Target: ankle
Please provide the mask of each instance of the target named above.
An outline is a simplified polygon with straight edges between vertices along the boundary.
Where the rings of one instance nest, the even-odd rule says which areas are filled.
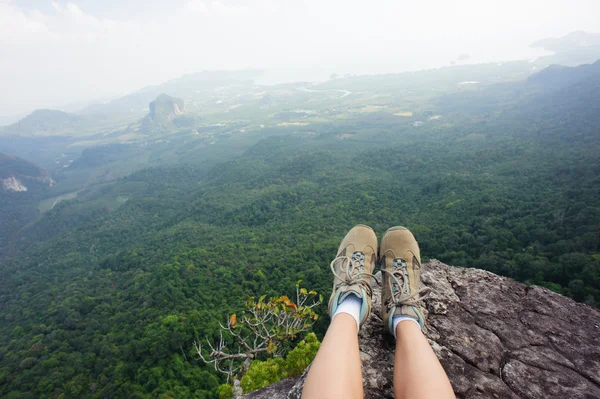
[[[397,340],[399,334],[400,326],[401,322],[406,321],[410,322],[412,321],[416,325],[420,332],[421,328],[421,327],[419,323],[415,318],[408,316],[402,315],[398,315],[400,316],[394,316],[392,320],[392,327],[394,335],[394,336]],[[411,323],[405,323],[405,325],[411,325]]]
[[[357,328],[357,332],[360,327],[360,317],[361,313],[362,301],[356,294],[350,294],[340,302],[335,312],[332,316],[332,321],[338,314],[345,313],[353,317],[356,322]]]

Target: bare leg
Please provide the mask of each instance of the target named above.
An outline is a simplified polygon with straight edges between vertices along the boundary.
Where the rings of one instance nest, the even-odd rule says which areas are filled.
[[[333,320],[328,330],[317,354],[309,370],[302,394],[302,399],[363,398],[363,388],[357,329],[357,324],[353,317],[345,313],[339,313]]]
[[[394,390],[396,399],[450,399],[455,397],[452,387],[444,370],[418,325],[410,321],[405,321],[398,324],[396,330],[396,345],[394,371]]]

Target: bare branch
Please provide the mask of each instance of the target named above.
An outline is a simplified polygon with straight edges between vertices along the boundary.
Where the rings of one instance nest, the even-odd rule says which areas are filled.
[[[207,364],[212,364],[216,370],[227,375],[229,381],[239,372],[247,368],[251,360],[256,358],[257,354],[266,353],[272,355],[283,355],[283,347],[278,344],[287,339],[296,337],[299,333],[309,330],[317,318],[316,314],[312,309],[320,304],[319,298],[314,291],[308,292],[296,285],[296,303],[291,302],[288,297],[272,298],[266,303],[263,302],[264,296],[256,303],[252,297],[247,303],[245,311],[242,316],[238,318],[233,315],[228,319],[226,324],[219,323],[220,328],[218,344],[214,345],[207,339],[209,354],[208,358],[202,353],[203,349],[202,345],[194,342],[194,347],[200,359]],[[227,341],[233,341],[233,349],[227,346]],[[224,334],[229,338],[224,340]],[[308,304],[309,298],[313,300]]]

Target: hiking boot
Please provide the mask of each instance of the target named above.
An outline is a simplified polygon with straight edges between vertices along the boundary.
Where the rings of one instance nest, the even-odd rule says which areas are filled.
[[[420,270],[421,266],[420,257],[420,251],[417,241],[409,230],[401,226],[396,226],[387,230],[382,239],[380,247],[380,260],[382,275],[382,316],[384,324],[393,335],[393,316],[408,316],[414,318],[423,329],[425,321],[423,314],[423,309],[418,305],[427,295],[421,295],[429,291],[429,287],[422,287]]]
[[[351,229],[342,241],[338,250],[336,258],[332,261],[330,266],[334,276],[333,291],[329,301],[329,316],[333,317],[339,304],[350,294],[354,294],[362,301],[360,313],[360,325],[364,324],[370,313],[372,292],[371,283],[372,273],[376,265],[377,257],[377,238],[372,228],[359,224]]]

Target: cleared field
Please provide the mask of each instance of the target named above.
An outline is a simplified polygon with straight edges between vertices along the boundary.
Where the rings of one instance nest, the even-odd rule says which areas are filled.
[[[52,209],[56,205],[62,201],[71,199],[75,198],[80,190],[72,192],[63,195],[43,200],[39,203],[38,208],[40,211],[42,213]]]
[[[276,125],[279,126],[285,127],[288,126],[306,126],[310,124],[307,122],[283,122]]]
[[[383,109],[387,108],[387,106],[373,105],[367,105],[361,109],[361,112],[366,113],[382,111]]]

